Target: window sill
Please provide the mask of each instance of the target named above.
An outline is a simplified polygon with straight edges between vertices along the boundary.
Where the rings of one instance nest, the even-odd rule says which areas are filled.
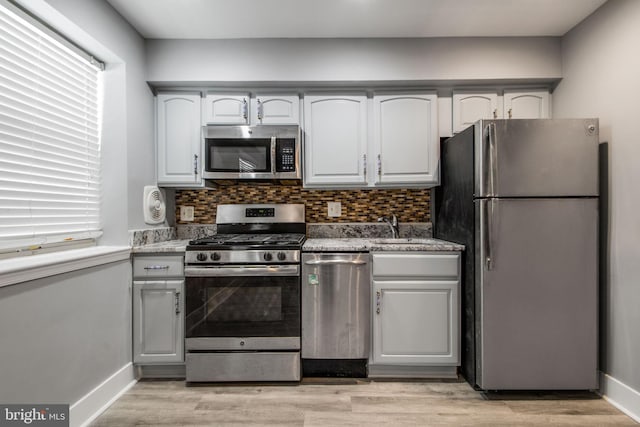
[[[58,252],[28,256],[20,258],[0,260],[0,287],[12,285],[41,278],[69,272],[118,261],[129,259],[131,248],[127,246],[100,246],[94,247],[70,250]]]

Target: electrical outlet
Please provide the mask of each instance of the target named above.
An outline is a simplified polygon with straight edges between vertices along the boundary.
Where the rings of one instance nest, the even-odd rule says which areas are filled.
[[[194,207],[192,206],[180,206],[180,220],[185,221],[194,221]]]
[[[341,202],[328,202],[327,205],[328,216],[331,217],[340,217],[341,215]]]

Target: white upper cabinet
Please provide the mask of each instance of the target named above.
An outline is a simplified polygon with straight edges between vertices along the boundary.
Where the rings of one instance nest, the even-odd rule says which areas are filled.
[[[500,118],[502,115],[498,108],[498,96],[497,92],[468,92],[454,92],[452,101],[453,117],[453,132],[456,133],[461,131],[473,124],[476,120],[485,119]]]
[[[157,126],[157,183],[162,186],[201,187],[203,183],[201,172],[201,98],[200,93],[159,93],[156,100]]]
[[[304,186],[317,187],[346,186],[362,186],[367,184],[367,99],[365,95],[352,96],[340,95],[333,96],[326,95],[304,96],[305,152]]]
[[[550,96],[549,92],[545,90],[535,91],[509,91],[505,90],[504,95],[504,118],[525,119],[550,118]]]
[[[438,130],[438,107],[436,94],[398,94],[396,95],[376,95],[373,99],[373,126],[374,148],[376,166],[374,183],[378,186],[403,184],[410,185],[438,184],[439,179],[438,168],[439,155]]]
[[[205,100],[205,124],[232,124],[245,125],[249,124],[249,109],[250,97],[248,93],[239,95],[225,94],[207,94]]]
[[[299,114],[300,110],[299,97],[296,95],[287,95],[281,96],[273,95],[257,96],[251,99],[251,124],[255,125],[264,124],[287,125],[294,125],[299,124]]]

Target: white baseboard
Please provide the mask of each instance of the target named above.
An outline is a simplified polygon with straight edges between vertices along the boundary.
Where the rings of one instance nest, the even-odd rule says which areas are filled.
[[[601,391],[603,398],[637,422],[640,422],[640,391],[635,390],[627,385],[612,377],[607,374],[601,373]]]
[[[86,426],[96,418],[123,394],[133,386],[137,381],[134,375],[133,363],[128,363],[76,402],[70,406],[70,427],[82,427]]]

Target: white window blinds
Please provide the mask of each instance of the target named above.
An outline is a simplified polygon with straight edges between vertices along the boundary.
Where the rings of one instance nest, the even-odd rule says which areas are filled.
[[[99,88],[100,70],[76,53],[18,14],[0,3],[0,252],[35,248],[48,244],[92,238],[100,235],[100,142]]]

